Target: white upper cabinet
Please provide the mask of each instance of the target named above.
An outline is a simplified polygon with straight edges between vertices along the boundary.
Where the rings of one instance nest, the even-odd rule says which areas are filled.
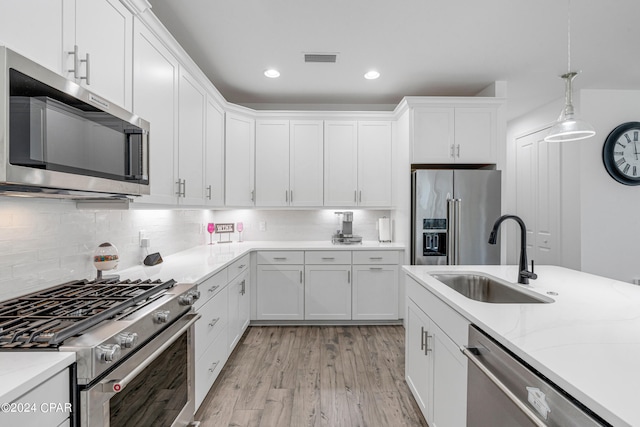
[[[256,120],[256,206],[280,207],[291,206],[322,206],[323,202],[323,121],[281,120],[265,120]]]
[[[206,94],[203,87],[189,74],[181,68],[179,88],[179,129],[178,152],[178,167],[176,183],[176,192],[178,196],[179,203],[185,205],[203,205],[205,195],[203,169],[204,165],[205,113]]]
[[[324,180],[325,206],[341,206],[386,207],[391,205],[391,148],[392,140],[391,123],[387,121],[327,121],[325,125],[325,173]]]
[[[290,158],[289,176],[290,182],[290,195],[289,202],[290,206],[323,206],[323,120],[291,120],[290,125],[290,150],[289,154]]]
[[[357,121],[325,121],[324,128],[324,156],[325,160],[324,169],[324,206],[357,206],[357,200]]]
[[[255,168],[256,172],[256,193],[255,198],[256,206],[266,206],[275,207],[288,206],[290,197],[289,178],[289,120],[256,120],[255,146],[256,160]]]
[[[66,64],[69,70],[76,70],[68,75],[90,90],[127,109],[131,109],[132,56],[133,15],[119,0],[75,0],[75,39],[69,40],[65,43],[65,52],[74,52],[77,45],[77,55],[69,55]]]
[[[224,161],[224,111],[210,96],[207,101],[206,112],[205,165],[205,204],[209,206],[224,206],[224,178],[225,174]]]
[[[392,197],[391,192],[392,137],[391,122],[383,121],[372,121],[364,122],[360,121],[358,125],[358,205],[363,207],[384,206],[390,206]]]
[[[254,175],[254,149],[255,125],[253,119],[236,113],[228,112],[225,116],[225,133],[226,137],[225,152],[225,205],[233,207],[245,207],[254,206],[255,198]]]
[[[412,133],[412,164],[461,163],[497,163],[497,113],[495,105],[474,107],[435,107],[422,106],[413,108],[411,113]]]
[[[24,0],[14,2],[6,1],[2,2],[2,8],[11,10],[0,10],[0,42],[67,78],[75,81],[109,101],[130,110],[132,106],[132,59],[133,15],[119,0]]]
[[[133,93],[134,97],[133,108],[134,113],[150,122],[150,136],[149,140],[150,148],[150,195],[142,197],[140,201],[158,204],[173,204],[177,203],[174,172],[177,168],[177,151],[177,137],[178,125],[177,116],[178,98],[179,66],[177,60],[151,32],[140,22],[136,19],[134,38],[134,78]]]

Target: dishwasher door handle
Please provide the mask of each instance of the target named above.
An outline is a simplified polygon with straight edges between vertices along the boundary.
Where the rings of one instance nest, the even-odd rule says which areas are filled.
[[[460,347],[460,351],[502,392],[512,403],[516,405],[521,412],[534,424],[539,427],[547,427],[547,424],[541,421],[531,409],[527,406],[505,385],[485,366],[481,362],[474,353],[477,349],[470,347]]]

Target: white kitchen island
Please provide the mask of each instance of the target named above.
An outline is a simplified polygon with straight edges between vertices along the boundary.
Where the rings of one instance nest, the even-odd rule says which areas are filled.
[[[640,413],[638,409],[637,388],[640,383],[639,357],[640,353],[640,287],[622,282],[555,266],[536,266],[537,280],[531,280],[529,285],[518,285],[553,299],[554,303],[538,304],[502,304],[478,302],[465,297],[432,277],[429,273],[450,271],[479,272],[489,274],[513,283],[517,281],[517,266],[403,266],[407,275],[469,321],[487,333],[605,420],[616,426],[640,426]]]

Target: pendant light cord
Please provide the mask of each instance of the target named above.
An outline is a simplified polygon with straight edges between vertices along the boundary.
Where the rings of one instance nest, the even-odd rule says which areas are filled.
[[[570,73],[571,71],[571,0],[568,0],[568,11],[567,15],[568,25],[567,24],[568,32],[567,38],[568,44],[567,48],[568,54],[567,53],[568,60],[568,67],[567,72]]]

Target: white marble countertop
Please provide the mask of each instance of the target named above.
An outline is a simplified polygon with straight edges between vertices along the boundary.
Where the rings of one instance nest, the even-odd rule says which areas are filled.
[[[474,271],[487,273],[513,283],[517,280],[517,266],[403,266],[407,273],[461,314],[497,340],[597,414],[615,426],[640,426],[640,411],[638,407],[638,387],[640,383],[640,286],[554,266],[536,266],[537,280],[531,280],[529,285],[518,285],[552,298],[555,302],[547,304],[493,304],[474,301],[463,296],[430,276],[428,272],[445,271]],[[551,291],[558,295],[547,295]]]
[[[163,258],[163,263],[151,267],[143,266],[132,267],[121,271],[109,271],[104,274],[119,274],[122,279],[156,279],[167,280],[172,279],[182,283],[200,283],[227,266],[238,258],[255,250],[382,250],[386,249],[404,250],[404,245],[393,243],[366,242],[352,245],[336,245],[326,241],[250,241],[198,246]],[[10,402],[44,381],[75,361],[75,353],[47,351],[41,352],[7,351],[0,353],[0,403]]]
[[[182,283],[199,283],[221,270],[240,257],[255,250],[386,250],[404,250],[405,246],[398,243],[380,243],[376,241],[366,241],[361,244],[353,244],[349,245],[333,244],[328,241],[249,241],[245,242],[217,243],[213,245],[201,245],[163,258],[163,263],[153,266],[137,266],[120,271],[106,272],[105,274],[119,274],[122,279],[156,279],[167,280],[172,279]]]
[[[70,365],[75,362],[75,353],[71,352],[62,352],[37,351],[33,352],[0,352],[0,404],[9,403],[15,400]]]

